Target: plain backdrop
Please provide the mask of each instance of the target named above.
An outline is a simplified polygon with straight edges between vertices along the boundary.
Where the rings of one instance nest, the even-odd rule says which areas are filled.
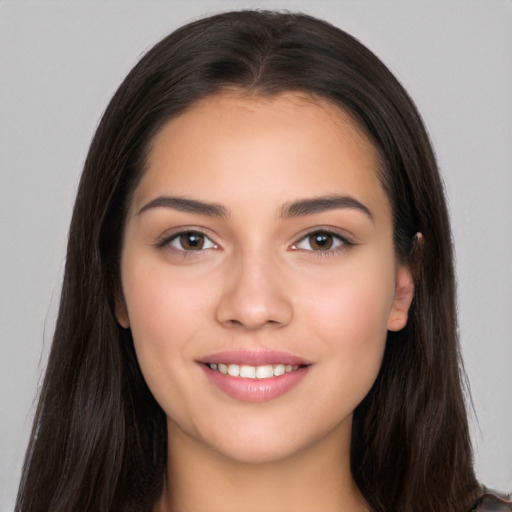
[[[41,1],[0,0],[0,483],[0,512],[11,512],[33,415],[38,384],[45,366],[59,298],[68,224],[79,174],[96,124],[116,87],[141,55],[163,36],[184,22],[224,10],[254,7],[299,10],[322,17],[356,36],[382,58],[414,97],[434,143],[446,185],[453,226],[457,258],[461,343],[476,413],[471,415],[477,474],[481,481],[503,490],[512,490],[512,368],[512,2],[505,0],[457,1],[424,1],[262,0],[258,2],[237,0]]]

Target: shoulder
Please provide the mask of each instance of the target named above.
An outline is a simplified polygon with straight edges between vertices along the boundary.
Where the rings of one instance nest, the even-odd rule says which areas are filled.
[[[512,511],[512,494],[506,495],[493,491],[483,486],[481,496],[471,510],[471,512],[483,512]]]

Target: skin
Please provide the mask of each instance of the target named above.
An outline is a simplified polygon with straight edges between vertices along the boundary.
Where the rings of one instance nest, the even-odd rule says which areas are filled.
[[[351,477],[349,462],[352,413],[370,389],[380,369],[387,331],[404,328],[414,289],[410,270],[397,262],[393,247],[391,205],[377,178],[377,156],[374,147],[348,115],[326,101],[292,93],[266,98],[234,91],[210,96],[164,126],[154,139],[148,158],[148,168],[136,190],[127,218],[121,262],[123,301],[117,304],[118,321],[132,332],[138,359],[147,384],[168,417],[168,470],[163,494],[155,510],[168,511],[359,511],[368,510]],[[211,354],[229,349],[282,350],[310,362],[307,373],[296,385],[274,400],[251,402],[231,398],[210,382],[199,362]],[[351,197],[367,208],[335,207],[303,215],[283,215],[283,209],[295,201],[334,195]],[[166,195],[222,205],[224,217],[148,203]],[[191,250],[177,234],[184,231],[198,232],[202,250]],[[319,247],[310,233],[323,232],[325,245]]]

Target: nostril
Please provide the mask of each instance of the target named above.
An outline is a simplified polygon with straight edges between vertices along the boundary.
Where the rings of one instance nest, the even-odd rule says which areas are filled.
[[[223,322],[226,326],[230,326],[235,327],[242,326],[242,322],[238,321],[240,320],[232,319],[230,319]]]
[[[232,328],[242,328],[248,330],[254,330],[264,328],[265,326],[270,327],[278,327],[282,325],[282,323],[276,320],[269,319],[269,320],[259,322],[257,321],[252,322],[246,321],[244,322],[240,320],[234,319],[229,319],[221,322],[225,327]]]

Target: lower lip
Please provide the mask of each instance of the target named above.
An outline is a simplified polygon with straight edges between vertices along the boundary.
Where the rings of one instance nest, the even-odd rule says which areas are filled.
[[[308,372],[309,366],[303,367],[279,376],[263,379],[252,379],[225,375],[213,370],[207,364],[201,364],[201,366],[211,383],[212,383],[227,395],[238,400],[253,402],[262,402],[272,400],[284,394],[300,382]]]

